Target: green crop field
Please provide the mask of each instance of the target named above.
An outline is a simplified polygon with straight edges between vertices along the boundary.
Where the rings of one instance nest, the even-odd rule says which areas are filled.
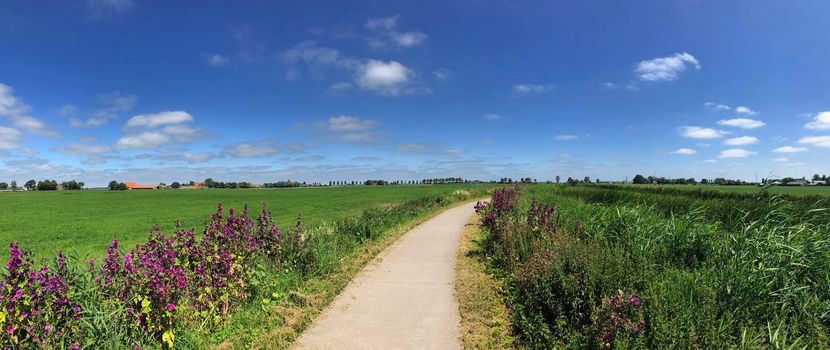
[[[634,185],[630,184],[624,186],[649,188],[650,187],[660,187],[681,189],[688,190],[702,190],[723,191],[741,193],[755,193],[768,192],[776,194],[784,194],[798,196],[808,196],[813,195],[830,196],[830,186],[775,186],[764,188],[757,186],[730,186],[708,185]]]
[[[73,248],[85,256],[102,256],[111,239],[119,239],[125,247],[144,241],[151,226],[159,224],[163,232],[170,233],[177,219],[187,228],[195,228],[199,233],[203,223],[214,210],[219,201],[226,208],[241,209],[246,202],[254,215],[259,212],[262,201],[266,202],[280,227],[294,224],[298,213],[302,214],[304,224],[311,226],[341,216],[357,214],[364,208],[405,201],[429,195],[449,193],[471,185],[422,185],[418,186],[366,186],[311,188],[265,189],[158,190],[138,191],[102,191],[95,190],[73,191],[11,192],[0,193],[0,212],[4,214],[0,229],[0,240],[5,244],[11,241],[19,242],[21,246],[32,250],[37,257],[53,255],[59,248],[70,252]],[[3,248],[1,257],[4,261],[9,253]]]

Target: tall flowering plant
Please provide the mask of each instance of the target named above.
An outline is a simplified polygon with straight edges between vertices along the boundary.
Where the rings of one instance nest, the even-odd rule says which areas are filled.
[[[555,228],[556,205],[541,204],[538,202],[535,194],[532,198],[532,202],[527,214],[527,223],[532,232],[536,233],[543,232],[553,232]]]
[[[593,312],[594,324],[596,329],[599,345],[606,348],[611,347],[616,343],[621,343],[629,345],[639,340],[642,340],[642,336],[646,329],[646,325],[641,299],[635,294],[618,291],[617,293],[605,299]]]
[[[79,348],[78,344],[74,342],[78,337],[78,326],[81,310],[72,300],[72,293],[67,280],[69,274],[63,253],[59,251],[53,269],[45,264],[39,267],[35,266],[29,251],[20,249],[15,243],[9,243],[10,256],[0,287],[0,325],[2,332],[0,343],[4,348],[27,348],[33,345],[45,348],[58,347],[62,344],[68,344],[70,348]]]

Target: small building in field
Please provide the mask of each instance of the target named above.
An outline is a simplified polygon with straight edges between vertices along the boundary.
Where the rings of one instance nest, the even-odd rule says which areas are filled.
[[[826,186],[827,184],[827,182],[825,181],[815,180],[810,182],[806,185],[811,186]]]
[[[129,190],[150,190],[155,189],[159,186],[157,185],[146,185],[138,184],[134,182],[126,182],[125,184]]]

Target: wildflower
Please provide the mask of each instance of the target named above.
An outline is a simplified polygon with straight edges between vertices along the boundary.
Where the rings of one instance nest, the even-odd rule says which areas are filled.
[[[170,311],[174,311],[175,309],[175,305],[171,303],[168,303],[167,306],[167,310]]]
[[[168,348],[172,349],[175,337],[172,331],[167,331],[163,333],[162,337],[162,341],[166,343],[168,346]]]

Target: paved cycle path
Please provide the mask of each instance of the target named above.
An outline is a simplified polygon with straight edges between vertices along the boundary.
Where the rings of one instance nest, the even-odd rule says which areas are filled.
[[[474,212],[474,203],[468,203],[447,210],[421,224],[405,234],[367,265],[297,341],[293,349],[460,349],[458,325],[459,321],[458,308],[454,295],[455,256],[460,234]]]

